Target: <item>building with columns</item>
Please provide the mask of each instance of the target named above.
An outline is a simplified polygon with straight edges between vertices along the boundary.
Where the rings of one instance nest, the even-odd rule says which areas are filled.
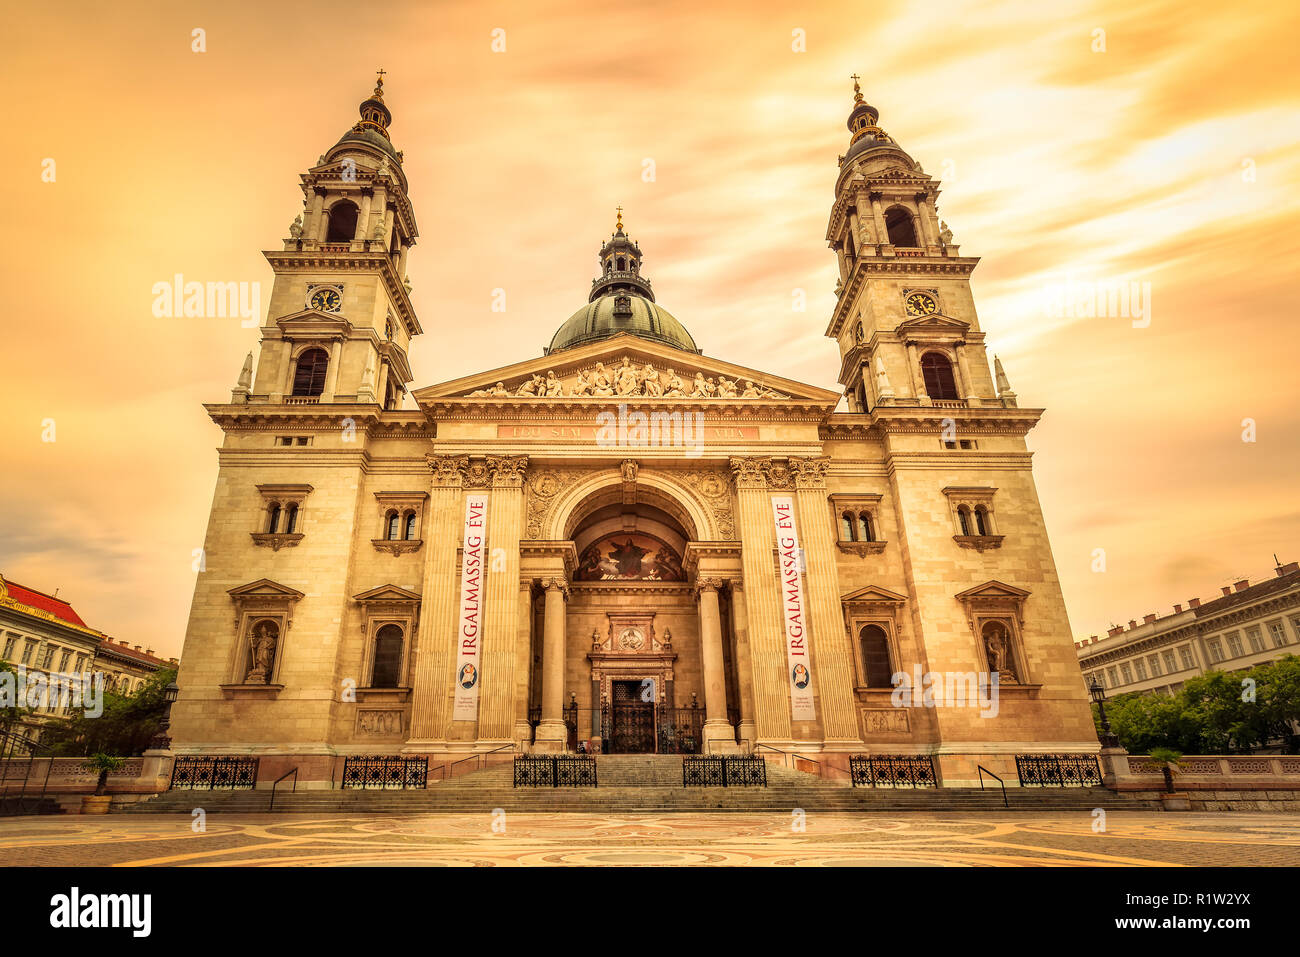
[[[763,747],[836,760],[853,753],[932,754],[945,784],[974,783],[978,764],[1007,776],[1017,753],[1097,751],[1097,742],[1024,442],[1042,411],[1020,407],[997,363],[991,371],[968,282],[978,260],[962,256],[934,208],[940,187],[880,126],[856,87],[826,236],[841,265],[836,304],[824,332],[839,349],[841,394],[710,355],[660,302],[621,218],[601,247],[586,303],[560,325],[545,353],[410,392],[409,342],[421,332],[404,267],[418,232],[380,81],[355,124],[302,178],[304,211],[280,249],[265,253],[276,277],[255,366],[251,354],[229,402],[205,407],[226,435],[184,650],[171,729],[177,753],[248,753],[324,782],[342,754],[428,755],[435,762],[508,747],[552,752],[587,743],[606,752],[712,753]],[[898,674],[939,677],[939,690],[967,687],[969,695],[893,695]],[[997,707],[977,706],[975,688],[995,694]]]

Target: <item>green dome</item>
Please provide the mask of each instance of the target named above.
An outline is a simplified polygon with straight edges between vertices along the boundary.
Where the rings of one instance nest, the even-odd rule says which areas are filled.
[[[625,333],[656,341],[683,350],[698,354],[699,350],[690,334],[680,322],[663,308],[639,295],[618,294],[600,296],[581,308],[558,329],[546,351],[548,354]],[[616,316],[617,301],[622,299],[622,307]]]

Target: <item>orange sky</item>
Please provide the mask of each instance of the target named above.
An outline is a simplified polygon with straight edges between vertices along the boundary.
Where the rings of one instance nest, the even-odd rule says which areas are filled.
[[[1273,558],[1298,559],[1295,272],[1300,244],[1300,76],[1293,64],[1300,9],[1290,3],[1244,5],[1174,2],[1052,3],[747,3],[637,2],[621,13],[579,3],[11,4],[0,16],[9,49],[0,69],[9,105],[0,152],[7,212],[0,236],[6,296],[0,370],[4,393],[0,574],[69,599],[92,626],[165,654],[179,653],[214,484],[219,433],[199,404],[225,400],[258,333],[231,319],[154,319],[151,286],[179,272],[202,281],[261,281],[267,296],[272,276],[259,250],[275,248],[302,203],[296,177],[351,125],[380,65],[422,233],[409,264],[424,335],[411,351],[416,387],[537,355],[560,322],[585,302],[598,247],[620,202],[661,302],[685,323],[706,353],[835,389],[837,348],[823,336],[838,272],[823,238],[856,70],[884,128],[944,184],[939,208],[965,254],[983,257],[973,282],[982,325],[1023,405],[1048,409],[1031,438],[1038,486],[1076,637],[1202,595],[1238,577],[1269,577]],[[1152,324],[1051,316],[1041,306],[1043,289],[1065,279],[1151,282]],[[792,289],[808,290],[808,312],[791,311]],[[192,28],[206,30],[206,53],[191,52]],[[1107,572],[1091,572],[1093,548],[1106,549]],[[507,312],[491,312],[493,289],[507,290]],[[1241,441],[1243,418],[1256,420],[1257,442]],[[506,52],[491,51],[492,29],[505,29]],[[56,182],[40,181],[44,159],[55,160]],[[642,182],[642,159],[654,159],[656,180]],[[54,419],[56,442],[41,441],[44,419]],[[804,30],[807,52],[792,51],[793,30]],[[1105,52],[1093,52],[1095,29],[1105,30]]]

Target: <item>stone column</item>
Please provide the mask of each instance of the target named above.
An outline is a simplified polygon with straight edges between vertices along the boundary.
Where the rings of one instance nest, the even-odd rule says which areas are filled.
[[[333,339],[330,344],[330,358],[326,381],[321,398],[322,402],[330,402],[334,400],[337,388],[341,351],[341,340]]]
[[[327,229],[326,220],[323,214],[324,202],[326,191],[323,187],[313,187],[313,196],[311,210],[311,221],[304,230],[304,236],[314,239],[317,243],[324,242],[327,235]]]
[[[404,751],[419,752],[445,749],[453,690],[453,674],[456,658],[455,619],[460,583],[455,560],[463,522],[463,474],[468,465],[468,456],[428,455],[427,461],[433,473],[424,545],[421,611],[416,645],[410,726]]]
[[[820,701],[820,714],[825,747],[829,750],[857,750],[862,748],[853,689],[855,684],[850,643],[846,634],[838,586],[835,542],[827,503],[826,472],[830,458],[791,458],[789,464],[794,477],[799,517],[797,528],[806,563],[804,578],[807,621],[811,626],[811,647],[814,667],[813,675]]]
[[[740,720],[737,736],[742,744],[747,741],[752,744],[757,736],[753,715],[753,698],[754,694],[753,677],[748,631],[748,616],[743,580],[733,579],[730,583],[731,605],[731,618],[734,635],[734,651],[738,681],[738,695],[740,710]]]
[[[696,585],[700,630],[700,639],[705,705],[705,721],[703,731],[704,752],[709,753],[735,749],[735,734],[726,717],[725,673],[718,591],[723,582],[715,578],[697,579]]]
[[[930,405],[931,401],[925,388],[924,379],[920,366],[917,347],[915,341],[908,341],[906,345],[909,368],[911,373],[914,396],[924,405]]]
[[[373,189],[363,189],[353,241],[363,241],[369,238],[368,232]]]
[[[881,205],[882,194],[878,192],[871,192],[869,196],[872,207],[873,219],[876,231],[876,244],[885,245],[889,243],[889,238],[885,227]]]
[[[562,578],[549,578],[540,582],[545,591],[542,682],[542,713],[535,739],[535,751],[564,751],[567,741],[567,729],[563,720],[566,633],[566,614],[565,605],[569,590],[567,581]]]
[[[496,747],[514,740],[515,667],[519,628],[519,620],[520,535],[523,522],[523,484],[528,457],[521,456],[487,456],[487,466],[491,473],[492,490],[489,497],[487,546],[489,554],[483,624],[482,676],[478,736],[480,747]]]
[[[730,464],[735,480],[745,588],[743,593],[750,641],[754,707],[755,741],[778,745],[789,744],[791,739],[791,712],[786,669],[786,655],[774,556],[775,532],[768,487],[762,466],[771,460],[756,458],[732,458]]]
[[[967,406],[980,406],[980,400],[975,395],[964,341],[954,344],[954,349],[957,359],[957,370],[960,380],[959,384],[963,398]]]
[[[514,738],[517,745],[530,743],[532,731],[528,719],[528,711],[531,687],[532,641],[532,580],[524,577],[519,583],[517,621],[518,630],[516,644],[514,686]]]

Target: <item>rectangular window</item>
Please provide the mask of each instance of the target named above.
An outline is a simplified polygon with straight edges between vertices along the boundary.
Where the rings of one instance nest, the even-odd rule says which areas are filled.
[[[1147,660],[1153,677],[1160,676],[1161,672],[1160,659],[1158,655],[1150,655]]]
[[[1233,631],[1225,635],[1229,652],[1229,657],[1238,657],[1244,654],[1244,648],[1239,631]]]
[[[54,655],[57,649],[53,646],[47,646],[42,657],[40,667],[47,670],[51,667]]]
[[[1133,679],[1132,672],[1129,663],[1122,663],[1120,668],[1122,679],[1124,684],[1132,683]]]
[[[1165,650],[1162,654],[1166,671],[1171,674],[1179,670],[1174,650]]]
[[[1246,629],[1246,636],[1249,642],[1252,652],[1258,653],[1264,650],[1265,648],[1261,630],[1259,626],[1252,626]]]
[[[1214,663],[1218,663],[1224,661],[1224,656],[1221,641],[1217,638],[1207,640],[1207,646],[1210,660]]]
[[[2,658],[3,660],[8,661],[11,659],[16,642],[16,637],[11,635],[6,637]]]
[[[1137,680],[1141,681],[1146,680],[1147,676],[1145,664],[1142,659],[1135,659],[1133,664]]]
[[[1189,645],[1184,645],[1179,648],[1180,659],[1182,664],[1182,669],[1191,669],[1195,668],[1195,659],[1193,654]]]
[[[1109,687],[1113,688],[1118,685],[1118,680],[1116,668],[1112,666],[1107,668],[1106,672],[1109,680],[1108,683]]]
[[[30,666],[32,658],[37,646],[37,642],[29,639],[25,644],[22,659],[22,664]]]
[[[1296,636],[1300,637],[1300,616],[1295,616],[1290,619],[1292,628]]]
[[[60,661],[59,670],[62,673],[67,673],[69,663],[72,656],[72,650],[64,650]]]

